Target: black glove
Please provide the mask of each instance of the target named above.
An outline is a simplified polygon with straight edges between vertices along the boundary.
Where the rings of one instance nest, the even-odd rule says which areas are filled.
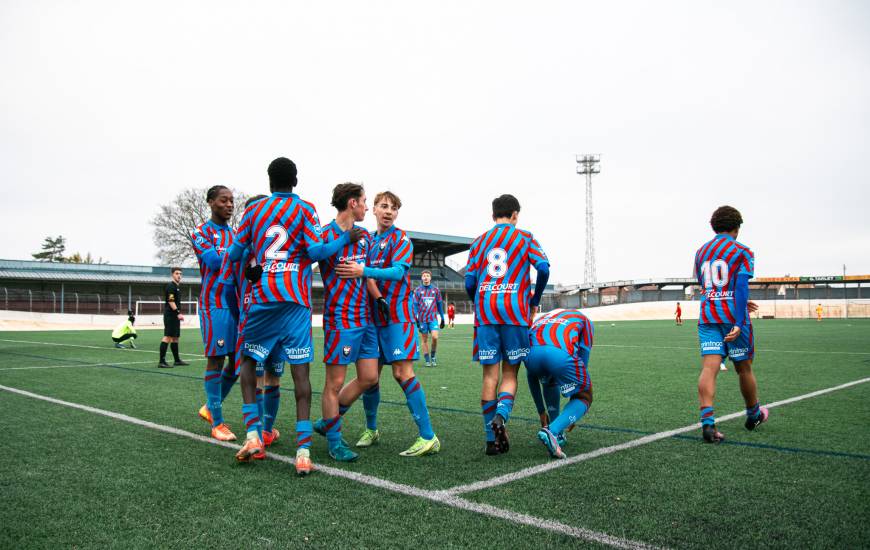
[[[444,329],[445,325],[445,322],[443,317],[441,317],[440,322],[440,329]]]
[[[251,266],[249,265],[245,267],[244,273],[245,277],[249,282],[254,283],[258,282],[262,278],[263,269],[261,265],[257,265]]]
[[[390,319],[390,311],[389,304],[385,298],[381,297],[376,300],[376,305],[382,317],[386,319]]]

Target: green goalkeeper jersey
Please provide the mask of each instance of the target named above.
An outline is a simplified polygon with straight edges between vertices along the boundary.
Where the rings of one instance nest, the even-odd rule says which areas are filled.
[[[113,338],[120,338],[127,334],[136,334],[136,331],[133,325],[128,318],[123,323],[119,325],[113,330],[112,335]]]

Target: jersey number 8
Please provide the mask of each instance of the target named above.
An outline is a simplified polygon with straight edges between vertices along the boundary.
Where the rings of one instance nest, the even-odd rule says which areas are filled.
[[[495,278],[501,278],[506,274],[507,268],[507,254],[505,250],[501,248],[491,248],[486,257],[488,265],[487,266],[487,271],[490,277]]]
[[[726,284],[729,278],[729,268],[727,263],[723,259],[718,259],[712,262],[708,261],[702,262],[701,271],[705,289],[711,289],[714,287],[721,288]]]

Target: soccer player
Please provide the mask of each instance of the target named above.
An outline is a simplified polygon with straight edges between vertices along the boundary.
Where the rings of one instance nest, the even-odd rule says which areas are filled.
[[[378,335],[381,363],[392,365],[393,376],[404,392],[408,408],[418,428],[419,436],[410,448],[400,453],[401,456],[415,457],[435,453],[440,450],[440,442],[433,431],[422,385],[415,377],[413,362],[419,358],[413,308],[409,270],[412,262],[413,246],[406,233],[394,225],[402,203],[394,193],[387,191],[376,195],[373,209],[377,222],[377,231],[371,235],[366,266],[355,262],[340,264],[335,268],[340,278],[368,278],[367,285]],[[370,446],[380,438],[377,428],[377,410],[380,399],[379,384],[375,384],[363,394],[363,402],[366,413],[366,428],[356,445],[360,447]]]
[[[589,358],[593,343],[593,323],[578,310],[556,309],[538,318],[531,327],[529,336],[531,348],[525,360],[529,378],[536,377],[543,383],[552,381],[569,400],[563,411],[538,432],[538,437],[554,458],[567,458],[561,447],[564,441],[564,431],[581,420],[592,404],[592,386],[588,371]]]
[[[730,357],[739,377],[739,386],[746,405],[746,430],[753,430],[768,419],[769,413],[766,407],[760,407],[757,395],[757,384],[752,368],[754,353],[754,336],[749,313],[757,307],[749,301],[749,282],[754,272],[754,255],[748,247],[736,241],[743,219],[738,210],[729,206],[722,206],[714,211],[710,223],[716,235],[696,252],[694,270],[703,292],[698,327],[702,365],[698,388],[703,440],[709,443],[718,443],[725,438],[716,428],[713,408],[717,376],[723,357]]]
[[[560,410],[560,396],[559,387],[555,378],[551,376],[537,376],[527,369],[527,381],[542,427],[548,427],[551,420],[556,418],[559,414]],[[559,442],[564,445],[564,438]]]
[[[207,363],[204,378],[206,405],[199,410],[199,416],[211,424],[211,436],[221,441],[232,441],[237,438],[224,422],[222,412],[222,402],[236,381],[233,358],[239,313],[235,285],[222,284],[222,280],[232,280],[232,274],[224,272],[232,266],[222,266],[223,256],[234,241],[234,232],[228,224],[234,209],[234,200],[231,190],[221,184],[209,188],[206,196],[211,212],[211,218],[197,227],[191,236],[195,253],[199,263],[202,285],[198,305],[201,331]]]
[[[465,276],[466,291],[474,302],[475,322],[473,360],[480,362],[483,376],[481,398],[486,444],[485,451],[489,456],[509,451],[509,440],[505,425],[510,418],[517,386],[517,375],[520,364],[528,352],[528,327],[541,298],[549,276],[549,263],[543,249],[530,232],[516,228],[521,205],[515,197],[505,194],[492,201],[492,216],[495,226],[474,240],[471,246]],[[530,290],[530,266],[538,270],[534,296]]]
[[[234,242],[227,254],[227,263],[242,260],[245,249],[250,247],[259,268],[247,270],[252,284],[252,299],[243,333],[245,341],[240,376],[243,402],[242,411],[246,426],[246,442],[236,455],[238,461],[249,461],[263,451],[263,442],[259,436],[260,420],[256,397],[256,363],[265,361],[276,347],[283,351],[283,359],[290,364],[296,401],[297,450],[295,464],[297,474],[306,475],[311,472],[310,448],[312,439],[312,425],[310,419],[311,386],[309,376],[309,364],[313,356],[310,307],[312,263],[333,255],[342,247],[361,238],[364,231],[348,231],[330,243],[324,243],[315,207],[293,193],[297,180],[297,167],[291,160],[280,156],[269,164],[268,173],[272,195],[253,204],[245,211]],[[271,368],[274,376],[280,378],[283,373],[284,360]]]
[[[451,329],[455,328],[455,305],[453,302],[449,302],[447,309],[447,312],[449,327]]]
[[[121,349],[126,349],[122,342],[129,340],[131,349],[136,349],[134,341],[137,337],[137,333],[134,327],[135,317],[132,310],[128,310],[126,319],[113,330],[112,335],[112,339],[115,344],[115,347]]]
[[[277,414],[280,402],[280,378],[274,376],[272,372],[279,368],[278,363],[283,361],[282,350],[276,348],[265,361],[270,365],[270,372],[267,378],[264,363],[257,363],[256,368],[257,385],[256,390],[256,400],[259,418],[258,433],[265,447],[269,447],[280,435],[279,431],[273,427]],[[256,267],[256,260],[248,247],[243,255],[245,260],[235,264],[234,280],[228,283],[235,285],[239,307],[239,323],[237,333],[234,376],[238,377],[240,373],[244,340],[243,332],[251,302],[251,282],[245,277],[245,271],[250,267]],[[256,195],[246,200],[245,208],[262,199],[267,195]],[[265,451],[253,454],[253,459],[259,460],[266,459]]]
[[[366,280],[362,278],[340,279],[335,269],[336,265],[347,262],[365,264],[370,243],[367,233],[364,239],[345,246],[335,255],[320,261],[320,271],[324,285],[324,301],[323,328],[325,337],[324,350],[324,363],[327,369],[322,401],[323,417],[315,422],[314,430],[327,437],[329,457],[341,462],[352,462],[360,457],[345,444],[341,433],[343,416],[360,395],[366,390],[378,383],[379,370],[378,365],[379,351],[377,334],[369,308]],[[365,219],[367,208],[364,186],[354,183],[341,183],[333,189],[332,204],[338,212],[336,218],[324,228],[324,241],[333,241]],[[348,366],[355,362],[357,377],[343,388]]]
[[[817,322],[821,322],[822,320],[823,311],[824,311],[822,306],[820,302],[815,309],[817,316]]]
[[[420,333],[426,367],[437,366],[436,354],[439,334],[439,330],[445,327],[443,302],[440,290],[437,286],[431,284],[432,275],[430,270],[424,270],[421,275],[422,284],[414,290],[413,298],[417,319],[417,326]],[[429,338],[430,333],[432,340],[430,353]],[[436,315],[440,320],[440,324],[436,319]]]
[[[675,319],[676,325],[681,326],[682,326],[683,322],[682,321],[682,310],[679,302],[677,302],[676,307],[675,315]]]
[[[161,341],[158,368],[172,368],[166,361],[166,354],[167,348],[171,349],[174,359],[173,366],[185,366],[190,364],[181,359],[179,353],[178,342],[180,335],[180,325],[184,317],[178,306],[180,294],[180,284],[183,274],[181,267],[171,267],[171,279],[164,289],[164,335]]]

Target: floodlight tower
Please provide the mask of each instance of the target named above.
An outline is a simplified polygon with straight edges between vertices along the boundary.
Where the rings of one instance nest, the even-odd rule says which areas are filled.
[[[592,200],[592,176],[600,173],[600,154],[587,154],[585,155],[576,155],[576,172],[577,174],[586,176],[586,249],[584,275],[584,282],[587,284],[594,284],[596,277],[594,242],[593,205]]]

